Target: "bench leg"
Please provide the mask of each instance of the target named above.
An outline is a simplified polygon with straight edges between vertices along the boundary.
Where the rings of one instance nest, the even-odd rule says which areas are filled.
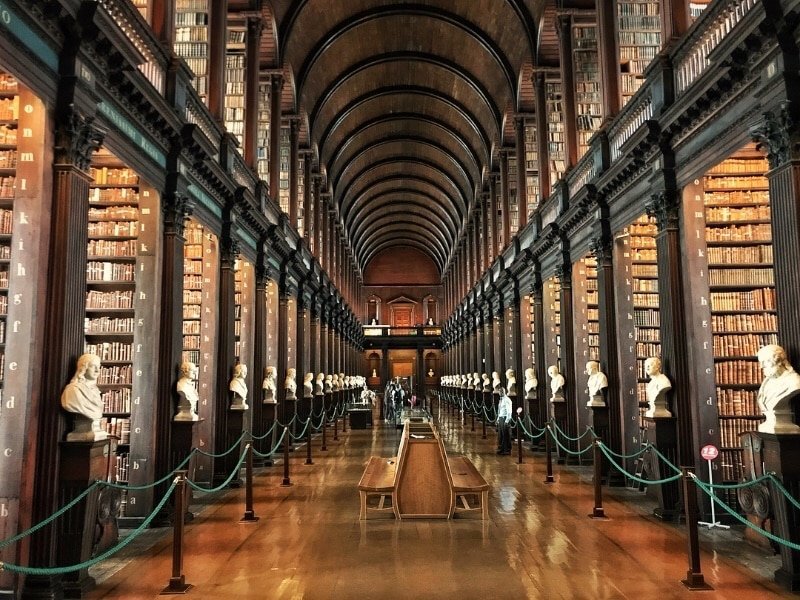
[[[488,491],[481,491],[481,508],[482,520],[488,520]]]
[[[360,515],[359,520],[366,520],[367,508],[367,494],[363,491],[359,491],[360,499]]]

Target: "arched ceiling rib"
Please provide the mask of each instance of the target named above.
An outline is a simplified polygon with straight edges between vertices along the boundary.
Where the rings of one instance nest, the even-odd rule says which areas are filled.
[[[360,268],[386,248],[411,246],[428,254],[442,274],[451,259],[487,173],[492,170],[492,152],[503,145],[504,127],[517,112],[531,112],[530,71],[535,63],[536,20],[544,14],[545,0],[420,0],[411,3],[392,0],[271,0],[271,13],[277,26],[277,61],[293,71],[297,114],[307,119],[308,145],[318,150],[319,164]]]

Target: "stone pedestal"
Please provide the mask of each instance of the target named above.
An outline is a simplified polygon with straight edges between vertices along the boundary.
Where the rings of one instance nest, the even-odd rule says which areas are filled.
[[[763,440],[764,467],[766,472],[774,472],[790,495],[795,498],[800,497],[800,435],[787,434],[758,433],[759,437]],[[770,498],[774,515],[773,524],[774,532],[778,537],[800,545],[800,511],[794,507],[774,485],[770,485]],[[800,552],[782,544],[778,544],[781,560],[781,567],[774,572],[775,581],[792,592],[800,591]]]
[[[277,411],[277,403],[273,402],[264,402],[262,406],[262,421],[258,435],[264,435],[273,425],[276,419]],[[263,454],[272,450],[277,438],[275,427],[270,435],[260,440],[256,440],[256,448]],[[263,459],[263,466],[272,466],[274,463],[273,456],[271,455]]]
[[[110,448],[110,440],[87,442],[68,441],[60,443],[60,492],[58,505],[63,506],[82,493],[97,479],[106,479],[112,458]],[[75,565],[92,558],[95,548],[95,530],[98,523],[98,500],[100,489],[95,489],[58,520],[58,566]],[[86,592],[94,588],[96,582],[88,573],[88,569],[83,569],[63,575],[62,582],[65,598],[80,598]]]
[[[673,464],[678,466],[677,418],[673,417],[644,417],[644,423],[647,434],[647,439]],[[653,514],[662,520],[669,521],[676,519],[681,512],[680,480],[664,484],[647,486],[647,494],[656,499],[659,506],[654,510]],[[658,480],[668,478],[675,474],[671,469],[667,469],[658,456],[651,452],[648,459],[650,477],[647,479]]]

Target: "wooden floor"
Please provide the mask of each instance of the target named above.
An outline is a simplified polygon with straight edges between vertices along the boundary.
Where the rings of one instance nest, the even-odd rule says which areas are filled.
[[[320,454],[318,439],[314,444],[314,465],[306,466],[304,447],[291,458],[291,487],[281,488],[282,466],[261,469],[256,477],[255,512],[261,519],[255,524],[238,524],[243,512],[243,489],[218,494],[187,527],[184,575],[193,586],[187,597],[201,599],[422,599],[443,598],[466,599],[511,598],[576,599],[773,598],[790,596],[759,573],[714,551],[702,553],[703,574],[715,591],[690,593],[680,582],[688,570],[684,529],[657,521],[639,504],[605,498],[606,522],[588,519],[593,504],[590,469],[556,467],[556,484],[544,485],[544,457],[526,452],[523,466],[512,456],[496,456],[492,430],[486,440],[455,419],[443,416],[440,425],[449,451],[467,454],[490,483],[490,520],[412,521],[377,520],[359,521],[359,501],[356,486],[369,455],[392,456],[400,437],[397,431],[382,424],[370,430],[349,431]],[[123,599],[154,598],[169,581],[171,570],[170,536],[163,532],[145,553],[103,580],[88,597]],[[619,497],[639,495],[634,491],[620,490]]]

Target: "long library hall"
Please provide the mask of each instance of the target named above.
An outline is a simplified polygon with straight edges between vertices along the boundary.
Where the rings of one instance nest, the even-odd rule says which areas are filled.
[[[143,598],[182,592],[201,598],[495,597],[572,598],[686,597],[699,589],[711,597],[770,598],[800,593],[800,272],[800,0],[358,0],[7,0],[0,10],[0,599]]]

